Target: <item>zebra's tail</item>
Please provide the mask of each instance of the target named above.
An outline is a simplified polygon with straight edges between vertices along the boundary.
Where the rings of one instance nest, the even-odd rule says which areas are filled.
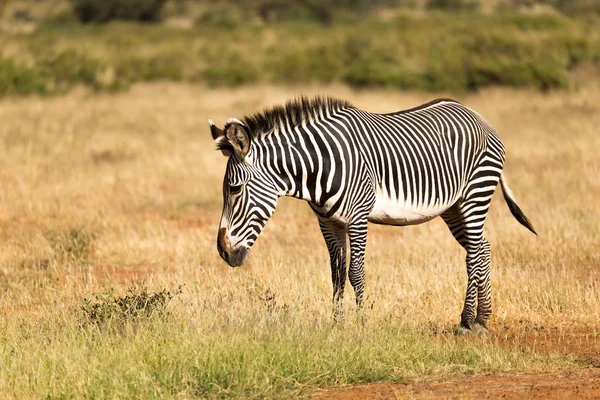
[[[512,191],[509,187],[503,174],[501,174],[500,179],[501,186],[504,198],[512,214],[517,220],[520,223],[530,231],[536,235],[537,233],[529,220],[525,215],[518,205],[515,199],[514,195]]]

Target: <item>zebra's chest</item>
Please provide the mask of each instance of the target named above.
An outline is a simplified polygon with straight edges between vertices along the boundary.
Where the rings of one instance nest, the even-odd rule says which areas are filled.
[[[420,224],[428,221],[442,214],[448,207],[447,205],[425,206],[417,206],[407,203],[403,200],[390,199],[384,193],[377,193],[375,204],[368,217],[369,222],[388,225],[402,226]]]

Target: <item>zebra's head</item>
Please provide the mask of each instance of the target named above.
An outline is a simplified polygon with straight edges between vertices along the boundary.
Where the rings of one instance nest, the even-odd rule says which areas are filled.
[[[267,221],[274,213],[278,197],[277,189],[272,179],[261,166],[253,147],[252,139],[248,126],[236,119],[229,119],[222,131],[209,120],[212,136],[216,143],[218,148],[227,157],[228,161],[223,183],[223,209],[217,239],[217,246],[220,256],[232,267],[241,266],[249,256],[250,249],[261,232]]]

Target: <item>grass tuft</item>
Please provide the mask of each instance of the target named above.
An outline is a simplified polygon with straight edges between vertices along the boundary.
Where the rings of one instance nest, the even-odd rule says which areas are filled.
[[[87,262],[93,252],[94,242],[98,236],[94,233],[89,232],[81,227],[72,227],[66,230],[57,230],[49,229],[44,231],[43,235],[50,246],[54,257],[62,261]]]

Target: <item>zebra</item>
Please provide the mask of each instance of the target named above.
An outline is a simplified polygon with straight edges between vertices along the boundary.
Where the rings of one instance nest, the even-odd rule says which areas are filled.
[[[301,96],[279,106],[240,119],[230,118],[221,130],[209,119],[211,134],[219,150],[228,158],[223,184],[223,208],[217,238],[219,255],[232,267],[241,266],[247,259],[251,247],[274,212],[279,196],[290,196],[307,201],[316,216],[330,256],[334,309],[340,314],[347,274],[354,291],[358,309],[363,303],[365,281],[364,264],[368,223],[402,226],[423,223],[440,216],[458,243],[465,249],[468,280],[464,304],[458,329],[463,333],[487,331],[486,324],[492,313],[490,282],[491,247],[483,234],[484,223],[495,188],[499,181],[507,206],[518,222],[537,235],[531,223],[519,207],[503,173],[505,149],[497,133],[486,120],[473,110],[452,99],[438,99],[414,108],[385,114],[364,111],[343,100],[321,96],[311,98]],[[350,249],[350,260],[347,264],[347,237]]]

